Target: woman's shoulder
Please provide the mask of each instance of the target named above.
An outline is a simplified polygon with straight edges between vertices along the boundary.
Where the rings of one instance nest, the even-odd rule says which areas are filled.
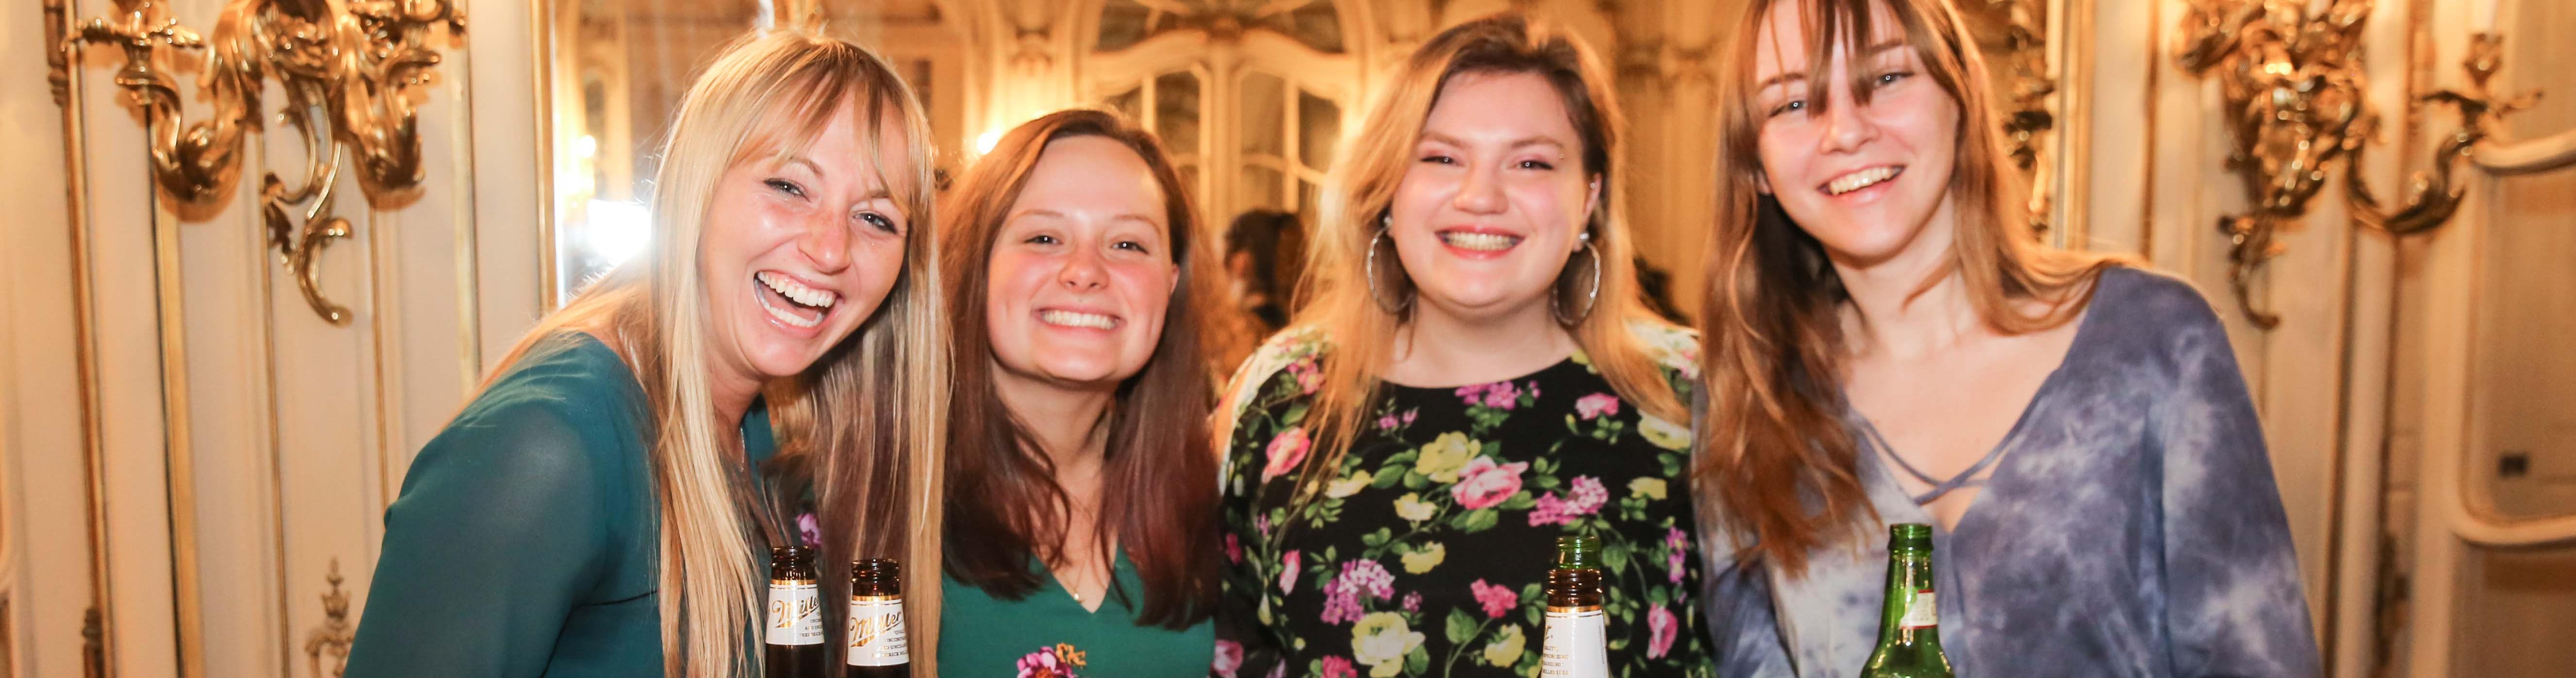
[[[1331,345],[1321,328],[1311,325],[1298,325],[1288,327],[1271,336],[1240,365],[1229,380],[1220,411],[1233,413],[1246,403],[1255,402],[1261,388],[1282,372],[1295,368],[1302,372],[1314,373],[1319,361],[1331,351]]]
[[[1700,337],[1696,330],[1654,318],[1641,318],[1629,322],[1628,326],[1639,345],[1665,374],[1667,378],[1679,381],[1696,381],[1700,373]]]
[[[2225,341],[2225,327],[2207,297],[2191,282],[2170,273],[2124,265],[2105,268],[2098,275],[2084,322],[2095,342],[2130,348],[2173,350],[2177,345],[2210,340]]]
[[[422,451],[416,464],[454,464],[491,473],[540,475],[565,481],[638,469],[648,414],[641,386],[619,355],[585,333],[567,332],[540,340],[477,395]]]

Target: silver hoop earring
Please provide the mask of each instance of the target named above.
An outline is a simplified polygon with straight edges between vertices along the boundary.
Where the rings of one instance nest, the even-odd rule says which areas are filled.
[[[1602,264],[1597,250],[1590,242],[1587,231],[1582,249],[1590,269],[1590,286],[1584,297],[1583,305],[1579,311],[1570,315],[1564,311],[1566,293],[1561,282],[1555,294],[1551,295],[1550,309],[1553,316],[1561,325],[1570,328],[1580,325],[1596,307],[1600,289]]]
[[[1413,298],[1408,294],[1399,299],[1391,301],[1380,288],[1380,275],[1376,263],[1381,242],[1387,237],[1387,230],[1382,228],[1370,240],[1365,264],[1366,282],[1372,300],[1384,311],[1392,315],[1402,316],[1409,308]]]

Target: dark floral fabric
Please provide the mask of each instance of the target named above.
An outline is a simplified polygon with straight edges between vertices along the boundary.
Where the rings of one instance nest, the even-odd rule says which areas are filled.
[[[1295,474],[1315,446],[1305,420],[1328,348],[1313,334],[1291,331],[1253,356],[1228,403],[1237,417],[1224,469],[1225,603],[1219,613],[1217,674],[1229,678],[1280,676],[1537,676],[1542,645],[1543,583],[1560,535],[1591,534],[1601,539],[1610,665],[1619,676],[1702,676],[1714,674],[1694,596],[1700,590],[1696,536],[1685,476],[1690,438],[1686,427],[1643,413],[1619,396],[1581,352],[1555,365],[1512,380],[1452,388],[1386,387],[1366,426],[1314,499],[1299,506]],[[1672,383],[1685,390],[1694,378],[1696,341],[1685,329],[1640,326]]]

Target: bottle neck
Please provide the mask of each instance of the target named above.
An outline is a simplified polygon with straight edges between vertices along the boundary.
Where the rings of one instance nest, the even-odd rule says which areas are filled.
[[[1909,646],[1938,643],[1937,607],[1932,558],[1929,550],[1900,549],[1891,551],[1880,631],[1880,646]]]

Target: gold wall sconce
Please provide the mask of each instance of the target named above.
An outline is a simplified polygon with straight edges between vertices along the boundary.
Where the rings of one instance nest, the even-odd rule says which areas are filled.
[[[260,190],[261,214],[269,242],[314,311],[332,325],[346,325],[352,313],[321,295],[316,259],[328,242],[351,235],[351,222],[334,214],[337,178],[352,169],[370,205],[390,205],[408,200],[424,178],[417,115],[442,56],[430,46],[433,30],[444,26],[447,40],[462,47],[464,19],[449,0],[233,0],[225,5],[211,39],[175,21],[164,0],[116,0],[110,15],[71,22],[63,0],[46,0],[58,104],[68,105],[65,70],[79,66],[84,45],[120,47],[125,59],[114,80],[141,116],[149,137],[151,173],[161,195],[179,207],[183,217],[209,216],[233,190],[241,170],[246,132],[263,128],[265,82],[273,79],[287,96],[275,118],[301,138],[308,161],[300,183],[266,172]],[[192,56],[203,60],[197,90],[214,108],[207,118],[187,122],[170,65]]]
[[[2537,93],[2506,101],[2489,93],[2487,83],[2500,65],[2501,35],[2474,34],[2467,59],[2468,90],[2446,89],[2413,97],[2417,104],[2446,104],[2458,112],[2462,123],[2432,156],[2433,172],[2414,172],[2405,183],[2403,199],[2390,210],[2349,165],[2360,160],[2380,117],[2367,106],[2360,45],[2373,0],[2338,0],[2312,15],[2305,0],[2192,0],[2176,49],[2181,65],[2196,77],[2215,73],[2221,82],[2232,149],[2225,166],[2239,176],[2254,204],[2248,212],[2221,217],[2218,228],[2230,238],[2231,285],[2242,310],[2255,325],[2267,330],[2280,324],[2278,315],[2257,307],[2252,298],[2252,278],[2285,248],[2273,238],[2280,224],[2304,216],[2310,200],[2338,168],[2343,169],[2349,209],[2360,224],[2400,235],[2430,231],[2450,219],[2466,190],[2458,168],[2503,115],[2530,106]]]

